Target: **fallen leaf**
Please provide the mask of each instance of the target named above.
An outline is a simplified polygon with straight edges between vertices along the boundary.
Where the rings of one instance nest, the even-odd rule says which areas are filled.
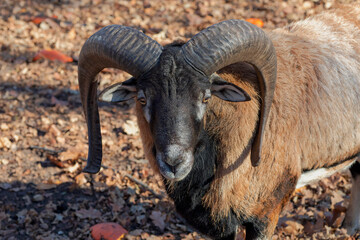
[[[53,134],[52,135],[57,137],[62,135],[61,131],[54,125],[51,125],[49,129],[49,133]]]
[[[62,161],[70,161],[72,162],[78,160],[82,153],[79,148],[69,148],[69,149],[65,151],[60,153],[59,155],[59,159]]]
[[[39,17],[35,17],[30,21],[36,24],[40,24],[42,22],[49,17],[41,17],[37,16]]]
[[[56,188],[57,185],[56,184],[44,183],[40,183],[36,185],[36,189],[41,190],[47,190],[51,189]]]
[[[6,148],[10,149],[12,143],[11,142],[7,137],[1,137],[0,140],[0,149],[2,148]]]
[[[81,209],[75,212],[75,214],[78,218],[83,219],[87,218],[91,219],[95,219],[101,217],[101,213],[100,211],[96,209],[90,208],[90,209],[86,210],[88,209]]]
[[[56,157],[52,155],[48,154],[47,157],[49,160],[51,162],[55,165],[61,168],[64,168],[65,167],[64,163],[63,163]]]
[[[71,173],[73,173],[79,169],[80,168],[80,164],[77,162],[72,166],[68,167],[66,170]]]
[[[264,26],[264,22],[260,19],[256,18],[250,18],[246,19],[246,21],[255,25],[260,28],[262,28]]]
[[[78,174],[75,178],[75,181],[77,185],[81,186],[85,184],[86,182],[87,184],[87,180],[84,173],[82,173]]]
[[[136,135],[139,133],[139,129],[136,122],[131,120],[127,120],[123,125],[122,128],[123,126],[124,131],[126,134],[131,136]]]
[[[4,220],[8,218],[8,215],[4,212],[0,212],[0,221]]]
[[[108,223],[100,223],[95,225],[90,228],[91,232],[91,236],[92,236],[94,240],[99,240],[103,239],[106,240],[118,240],[123,239],[124,235],[128,233],[126,229],[125,229],[120,225],[116,223],[106,222]]]
[[[152,215],[151,213],[150,218],[151,218],[154,225],[157,226],[162,232],[165,228],[165,223],[166,215],[161,213],[160,211],[152,211]]]
[[[289,234],[295,234],[303,229],[304,227],[303,225],[297,222],[292,220],[289,220],[284,223],[287,225],[284,229],[285,232]]]
[[[53,96],[52,96],[50,101],[51,103],[52,104],[62,106],[67,106],[68,104],[68,102],[66,101],[62,101]]]
[[[73,62],[73,59],[70,57],[56,50],[41,50],[40,52],[36,54],[33,58],[33,61],[40,60],[38,59],[45,58],[53,61],[57,60],[60,61],[64,63],[69,62]]]
[[[343,221],[345,216],[346,208],[343,201],[341,201],[334,205],[334,209],[332,213],[332,218],[330,222],[329,222],[331,226],[336,228],[340,227]]]
[[[340,228],[345,217],[345,213],[343,212],[341,212],[337,215],[334,214],[333,220],[332,227],[336,228]]]

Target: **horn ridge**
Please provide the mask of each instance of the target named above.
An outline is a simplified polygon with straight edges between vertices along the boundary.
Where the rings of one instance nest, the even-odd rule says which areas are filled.
[[[118,25],[111,25],[101,29],[87,39],[83,46],[79,57],[78,74],[79,90],[85,116],[87,122],[89,143],[87,166],[82,171],[92,173],[96,173],[100,170],[102,155],[102,146],[99,114],[97,100],[97,88],[98,84],[95,80],[96,75],[103,69],[108,67],[120,69],[127,72],[135,77],[137,77],[149,70],[155,65],[162,51],[162,46],[155,41],[138,30],[129,27]]]
[[[271,41],[266,35],[264,31],[252,24],[242,20],[228,20],[213,25],[203,30],[197,34],[182,47],[182,51],[187,62],[196,70],[202,72],[208,76],[222,68],[237,62],[248,62],[255,68],[258,78],[260,90],[260,101],[261,103],[256,133],[253,142],[251,153],[251,161],[253,166],[257,166],[261,158],[261,149],[264,130],[272,102],[275,88],[277,67],[276,60],[276,52]]]

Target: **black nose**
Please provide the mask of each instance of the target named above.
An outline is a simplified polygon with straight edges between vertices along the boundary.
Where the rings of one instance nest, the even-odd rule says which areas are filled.
[[[169,163],[168,161],[164,161],[164,167],[166,170],[171,172],[175,174],[176,172],[176,165],[178,164],[174,165],[170,164]]]
[[[160,151],[156,150],[156,158],[160,172],[166,178],[170,180],[174,180],[178,181],[182,179],[190,172],[193,162],[193,156],[192,152],[183,148],[174,145],[169,147],[164,151]]]

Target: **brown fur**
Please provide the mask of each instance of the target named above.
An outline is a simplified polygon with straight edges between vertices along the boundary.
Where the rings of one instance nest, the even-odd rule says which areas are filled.
[[[278,75],[273,104],[266,127],[262,152],[262,161],[258,167],[252,167],[249,154],[259,111],[258,92],[256,76],[251,66],[246,64],[234,64],[219,72],[224,79],[241,87],[251,96],[252,101],[241,103],[228,103],[213,97],[209,103],[206,119],[206,130],[219,141],[218,149],[220,153],[216,175],[209,191],[204,198],[204,203],[211,208],[214,218],[226,216],[232,208],[237,214],[247,217],[255,216],[260,219],[267,217],[273,231],[281,209],[295,188],[296,182],[303,170],[330,166],[360,152],[360,16],[360,7],[352,5],[350,10],[346,8],[330,11],[280,29],[268,33],[276,49],[278,62]],[[152,142],[149,131],[139,107],[137,106],[139,125],[146,155],[154,169],[158,171],[155,159],[151,152]],[[268,211],[278,205],[273,212]]]
[[[259,215],[267,211],[267,204],[259,204],[260,199],[271,199],[276,188],[280,181],[299,177],[303,169],[311,169],[330,166],[354,155],[360,151],[360,119],[359,115],[360,111],[360,38],[359,21],[351,23],[347,20],[359,18],[360,9],[350,10],[346,9],[327,12],[284,28],[275,30],[269,33],[277,52],[278,64],[278,75],[274,99],[265,135],[260,166],[255,168],[251,167],[249,156],[249,141],[253,134],[257,117],[258,103],[254,101],[238,104],[230,104],[214,98],[209,107],[210,116],[207,120],[208,130],[220,140],[221,155],[215,181],[204,200],[207,205],[212,208],[214,216],[227,215],[231,208],[246,216]],[[234,66],[226,73],[220,74],[225,80],[236,83],[247,91],[254,100],[258,92],[250,89],[255,76],[245,79],[237,74],[244,65],[238,64],[239,70]],[[296,183],[288,188],[289,193],[295,188]],[[285,176],[284,180],[279,176]]]

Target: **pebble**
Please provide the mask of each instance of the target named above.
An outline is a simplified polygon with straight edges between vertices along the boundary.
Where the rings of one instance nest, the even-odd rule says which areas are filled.
[[[0,138],[0,148],[4,148],[4,147],[9,149],[10,148],[12,143],[11,142],[7,137],[4,137]]]
[[[303,4],[303,8],[306,10],[312,8],[313,6],[312,2],[308,1],[305,1]]]
[[[4,123],[2,123],[0,127],[2,131],[3,129],[4,131],[9,129],[8,125]]]
[[[42,229],[46,230],[50,227],[45,223],[41,223],[40,226]]]
[[[2,165],[6,165],[10,162],[6,159],[1,159],[0,161]]]
[[[33,196],[33,201],[35,202],[39,202],[44,200],[44,199],[43,195],[39,194],[37,194]]]
[[[49,25],[45,22],[41,22],[40,27],[41,29],[45,30],[49,30]]]

